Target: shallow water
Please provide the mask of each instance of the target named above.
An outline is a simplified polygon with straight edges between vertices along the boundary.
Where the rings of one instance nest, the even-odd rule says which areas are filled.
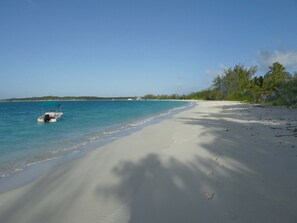
[[[61,120],[56,123],[37,124],[37,118],[40,114],[40,110],[41,102],[6,102],[0,103],[0,177],[5,177],[42,161],[54,158],[75,151],[79,151],[88,149],[103,142],[120,136],[130,130],[136,129],[155,119],[163,118],[179,109],[189,105],[189,102],[173,101],[68,101],[62,103],[64,114]]]

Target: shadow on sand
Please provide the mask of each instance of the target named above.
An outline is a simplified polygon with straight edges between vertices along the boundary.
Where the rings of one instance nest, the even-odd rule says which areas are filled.
[[[123,162],[113,169],[113,173],[121,181],[118,185],[105,188],[98,188],[96,196],[104,196],[107,200],[111,197],[120,200],[130,212],[129,223],[142,223],[221,222],[297,222],[297,215],[295,211],[297,201],[291,197],[297,187],[297,178],[295,173],[297,156],[288,153],[280,155],[283,150],[292,151],[290,143],[281,145],[270,137],[274,137],[275,129],[271,129],[269,123],[275,121],[269,117],[270,111],[263,115],[263,112],[255,118],[254,109],[261,109],[242,104],[223,107],[220,114],[211,114],[201,112],[197,115],[193,114],[193,118],[176,117],[176,121],[189,125],[198,125],[204,127],[203,135],[197,135],[197,139],[211,133],[215,138],[212,143],[198,143],[201,152],[209,154],[207,159],[199,155],[199,151],[188,162],[182,162],[172,157],[167,157],[163,155],[151,154],[145,157],[138,162]],[[267,131],[263,137],[263,129]]]
[[[277,223],[282,222],[297,223],[296,201],[295,196],[297,192],[297,154],[291,143],[297,143],[288,138],[277,139],[273,138],[276,132],[284,130],[269,128],[281,125],[269,116],[270,112],[262,113],[255,118],[255,109],[263,109],[243,105],[223,107],[220,114],[210,114],[206,111],[193,114],[191,118],[178,116],[175,121],[183,123],[187,127],[199,126],[205,130],[202,134],[196,133],[197,150],[190,159],[184,160],[166,154],[161,151],[157,154],[152,153],[144,157],[137,162],[123,161],[113,168],[112,174],[118,179],[118,183],[103,187],[98,185],[93,193],[95,197],[107,201],[120,201],[121,207],[109,216],[108,220],[100,220],[98,215],[98,222],[113,222],[122,207],[128,213],[129,217],[116,222],[143,223],[165,223],[230,222]],[[46,175],[47,180],[38,183],[19,199],[8,206],[0,217],[0,222],[6,223],[27,222],[48,222],[54,222],[59,216],[63,216],[74,203],[81,202],[80,195],[85,192],[88,183],[87,179],[76,180],[74,185],[72,181],[68,181],[68,173],[74,166],[69,165],[58,171]],[[52,199],[51,194],[61,184],[69,186],[69,191],[63,191],[63,199],[56,200],[52,206],[42,206],[45,200]],[[210,134],[215,139],[210,143],[203,143],[198,140]],[[22,220],[23,216],[29,213],[35,218]],[[180,150],[187,150],[186,145],[182,144]]]

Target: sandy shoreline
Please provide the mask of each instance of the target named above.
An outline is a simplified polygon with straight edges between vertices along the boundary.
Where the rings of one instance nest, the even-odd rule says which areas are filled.
[[[147,127],[126,137],[119,139],[91,152],[82,158],[58,167],[25,186],[5,193],[0,193],[0,222],[10,223],[61,222],[98,222],[145,223],[158,222],[162,223],[195,222],[297,222],[297,202],[295,198],[297,191],[297,110],[282,108],[260,107],[232,102],[197,102],[197,106],[190,110],[181,112],[170,119]]]

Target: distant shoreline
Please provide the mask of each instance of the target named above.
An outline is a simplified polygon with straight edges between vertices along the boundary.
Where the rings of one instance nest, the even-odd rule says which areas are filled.
[[[104,97],[84,96],[76,96],[78,97],[72,96],[59,97],[57,96],[45,96],[41,97],[34,97],[20,98],[16,98],[4,99],[0,100],[0,102],[33,102],[52,101],[92,101],[111,100],[139,100],[142,98],[133,96],[134,97]]]

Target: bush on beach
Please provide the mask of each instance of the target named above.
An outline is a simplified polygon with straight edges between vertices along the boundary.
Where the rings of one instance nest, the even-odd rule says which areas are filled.
[[[276,62],[268,67],[268,72],[263,76],[255,76],[257,70],[256,66],[245,67],[240,64],[234,66],[223,70],[223,72],[215,77],[212,84],[209,88],[196,92],[180,96],[175,94],[173,95],[163,95],[159,96],[147,95],[143,99],[189,99],[212,100],[227,100],[248,102],[255,103],[266,103],[274,105],[278,105],[297,106],[297,72],[293,75],[290,74],[283,65],[278,62]]]

